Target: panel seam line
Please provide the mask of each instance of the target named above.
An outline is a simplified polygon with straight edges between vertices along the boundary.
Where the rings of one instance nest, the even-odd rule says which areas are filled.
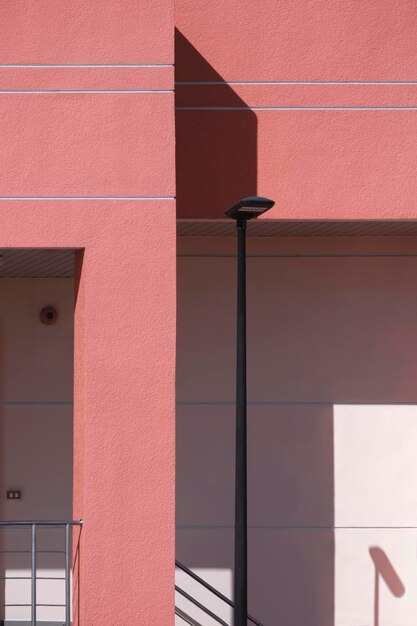
[[[51,90],[43,89],[21,90],[13,89],[9,90],[1,89],[0,94],[57,94],[64,93],[62,94],[75,93],[99,93],[112,94],[110,93],[120,94],[135,93],[133,94],[141,93],[164,94],[170,94],[175,92],[171,89],[119,89],[49,89]]]
[[[413,111],[417,110],[417,106],[394,106],[390,107],[378,106],[354,106],[350,107],[336,106],[285,106],[268,107],[254,106],[236,107],[206,106],[177,106],[175,110],[182,111],[237,111],[319,111],[375,111],[379,110],[384,111],[390,111],[409,110]]]
[[[43,200],[47,201],[66,200],[88,200],[107,201],[118,200],[129,201],[142,200],[146,201],[151,200],[176,200],[175,196],[4,196],[0,197],[0,201],[9,201],[7,200],[16,201],[34,201]]]
[[[0,68],[50,68],[124,68],[173,68],[175,64],[155,64],[149,63],[151,64],[0,64]]]
[[[416,530],[417,526],[409,525],[378,525],[374,526],[370,525],[341,525],[335,526],[331,525],[327,526],[318,526],[310,525],[305,526],[293,525],[248,525],[248,529],[256,529],[285,530],[314,531],[349,530]],[[176,528],[183,530],[196,530],[201,529],[205,530],[228,529],[234,529],[234,525],[177,525]]]
[[[341,85],[352,85],[356,86],[369,85],[417,85],[417,81],[176,81],[175,85],[184,86],[216,86],[239,85],[281,85],[286,86],[309,85],[332,85],[336,86]]]

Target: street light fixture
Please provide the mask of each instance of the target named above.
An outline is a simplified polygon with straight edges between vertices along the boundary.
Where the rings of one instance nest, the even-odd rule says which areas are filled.
[[[275,203],[267,198],[257,197],[248,197],[242,199],[226,211],[225,215],[236,220],[238,245],[237,258],[237,334],[236,389],[236,454],[235,477],[235,556],[234,579],[234,626],[247,626],[247,620],[247,451],[247,390],[246,357],[246,224],[248,220],[258,217],[270,209]]]
[[[242,219],[246,221],[261,215],[274,206],[275,202],[266,198],[253,196],[255,197],[247,197],[242,199],[225,211],[225,215],[237,220]]]

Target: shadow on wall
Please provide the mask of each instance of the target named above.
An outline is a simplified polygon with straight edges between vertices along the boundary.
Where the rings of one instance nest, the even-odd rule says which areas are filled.
[[[379,600],[380,592],[380,580],[382,579],[393,596],[400,599],[405,593],[405,588],[402,582],[386,554],[380,547],[373,546],[369,548],[369,553],[374,564],[375,570],[374,603],[374,626],[379,626],[380,622],[380,598]]]
[[[255,114],[183,35],[176,29],[175,42],[176,84],[176,157],[177,187],[177,217],[183,219],[215,219],[224,218],[224,210],[242,197],[257,194],[257,119]],[[224,110],[236,108],[240,110]]]
[[[333,414],[330,407],[319,417],[283,407],[266,410],[249,408],[249,610],[257,618],[271,624],[278,620],[288,624],[302,624],[308,615],[309,623],[332,626],[334,622],[334,555]],[[177,217],[181,219],[222,219],[226,208],[243,196],[257,195],[257,116],[179,30],[176,30],[176,125]],[[179,408],[177,415],[177,559],[194,568],[214,586],[231,596],[233,567],[234,429],[234,407],[208,414],[197,407]],[[207,333],[208,346],[201,346],[201,328],[195,342],[187,332],[182,343],[181,328],[190,330],[195,322],[184,317],[194,310],[195,302],[207,303],[207,284],[201,288],[201,275],[196,282],[197,293],[186,283],[193,300],[187,308],[187,294],[179,292],[178,376],[182,376],[182,356],[190,353],[189,344],[199,345],[201,358],[211,372],[210,359],[213,338],[221,335]],[[329,530],[315,532],[300,532],[289,527],[319,524]],[[222,365],[234,373],[234,347],[229,361],[221,355]],[[208,306],[216,310],[216,303],[212,297]],[[220,314],[219,319],[224,331],[225,319]],[[224,304],[221,300],[217,310],[223,311]],[[220,613],[226,621],[231,615]]]
[[[4,441],[4,418],[4,399],[5,401],[3,385],[5,372],[4,371],[4,330],[2,321],[0,318],[0,403],[0,441]],[[6,587],[5,575],[6,577],[6,569],[4,556],[4,552],[6,545],[4,534],[0,528],[0,612],[0,624],[5,618]],[[3,494],[0,494],[1,498],[0,513],[0,519],[4,519],[4,505]],[[1,478],[4,474],[4,455],[2,455],[0,466],[0,481],[1,483]]]
[[[411,590],[416,578],[415,531],[404,528],[415,520],[415,501],[409,487],[416,483],[417,406],[414,383],[417,369],[415,312],[417,308],[416,259],[397,257],[293,257],[252,255],[248,260],[248,302],[249,612],[267,626],[274,624],[320,626],[387,623],[404,626],[415,622],[416,599]],[[177,408],[177,558],[228,595],[232,593],[234,514],[235,258],[214,254],[210,256],[181,256],[178,261]],[[399,579],[382,549],[389,555],[404,584]],[[377,535],[380,547],[371,549]],[[401,600],[405,584],[408,592]]]
[[[72,437],[73,301],[72,278],[22,278],[0,278],[0,430],[1,440],[0,483],[1,504],[0,518],[3,522],[31,520],[67,520],[71,518],[72,500]],[[31,526],[1,526],[0,531],[0,606],[0,625],[5,618],[6,623],[29,623],[31,609],[30,582],[32,562]],[[58,585],[54,578],[63,576],[65,564],[65,528],[51,527],[36,527],[36,540],[38,581],[38,619],[62,624],[64,612],[65,588],[63,581]],[[43,307],[52,302],[57,305],[60,315],[57,325],[42,324],[39,314]],[[22,496],[20,500],[6,499],[7,489],[21,490]]]
[[[292,408],[267,409],[250,406],[248,414],[249,583],[249,612],[267,626],[280,622],[294,626],[308,621],[312,625],[333,626],[335,609],[333,505],[333,416],[331,406],[319,416],[309,412],[298,413]],[[234,415],[233,407],[219,415],[216,409],[201,412],[199,407],[179,407],[177,423],[177,558],[226,595],[232,596],[233,549],[234,533],[233,529]],[[312,525],[322,527],[316,530],[304,528]],[[219,613],[227,622],[228,614]]]
[[[298,340],[306,323],[306,308],[294,297],[273,287],[283,284],[298,290],[285,274],[279,275],[276,268],[250,259],[248,265],[248,398],[249,596],[249,612],[267,626],[283,623],[290,626],[308,623],[312,626],[333,626],[335,612],[334,463],[334,410],[331,404],[305,403],[306,378],[310,380],[318,369],[303,365],[311,352],[317,355],[315,343],[306,351]],[[230,598],[233,587],[235,409],[234,404],[235,341],[235,265],[233,259],[207,258],[180,258],[179,263],[177,352],[177,558]],[[230,615],[202,594],[200,598],[230,624]],[[180,604],[187,614],[196,615],[184,602]]]

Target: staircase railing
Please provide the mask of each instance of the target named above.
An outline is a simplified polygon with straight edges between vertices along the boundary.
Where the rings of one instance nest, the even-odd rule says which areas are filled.
[[[65,614],[63,626],[70,626],[71,622],[71,562],[70,558],[71,550],[72,529],[77,526],[82,527],[82,521],[56,521],[21,520],[17,521],[0,521],[0,530],[24,528],[28,532],[30,537],[28,549],[0,549],[0,554],[30,554],[30,575],[8,576],[4,574],[0,579],[5,582],[12,580],[18,581],[23,580],[30,580],[31,590],[30,603],[24,602],[9,604],[5,603],[1,604],[1,608],[14,607],[30,607],[31,614],[30,625],[37,626],[37,607],[49,607],[62,608]],[[63,582],[65,587],[65,597],[64,604],[53,604],[39,603],[37,599],[37,584],[38,580],[54,581],[59,580]],[[64,556],[65,563],[63,568],[64,576],[58,577],[37,575],[37,555],[47,553],[60,554]],[[49,550],[39,549],[37,543],[39,529],[63,529],[63,547],[58,550]],[[0,534],[0,543],[2,539]]]
[[[183,564],[177,560],[175,562],[176,567],[182,571],[214,595],[233,609],[234,609],[234,602],[228,598]],[[175,590],[198,608],[215,621],[223,626],[229,626],[225,621],[177,585],[175,585]],[[175,611],[176,615],[191,626],[198,626],[198,622],[183,613],[176,608]],[[248,623],[249,622],[256,625],[254,626],[264,626],[262,623],[249,614],[247,616]]]

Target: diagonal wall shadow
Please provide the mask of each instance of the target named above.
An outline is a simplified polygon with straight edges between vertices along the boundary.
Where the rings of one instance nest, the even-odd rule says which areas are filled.
[[[334,626],[334,497],[333,412],[330,408],[320,414],[295,414],[288,410],[271,412],[259,419],[259,415],[249,409],[249,522],[254,527],[249,532],[249,611],[266,624],[285,623],[292,626],[307,622],[313,626]],[[179,219],[223,219],[225,209],[241,197],[263,192],[257,188],[257,117],[244,101],[181,32],[176,30],[176,137],[177,215]],[[189,567],[198,569],[201,576],[228,595],[232,587],[233,557],[233,527],[224,526],[224,512],[233,504],[234,442],[234,408],[223,418],[213,413],[208,419],[202,418],[198,408],[187,413],[179,407],[177,414],[177,558]],[[191,354],[197,356],[192,368],[211,378],[207,356],[222,340],[215,334],[204,343],[211,331],[198,332],[198,351],[190,347],[194,342],[189,332],[196,320],[206,320],[203,302],[215,303],[221,281],[200,276],[197,290],[190,294],[190,277],[180,273],[178,299],[178,377],[188,378],[183,369]],[[252,324],[249,310],[248,335],[252,357],[254,346],[261,346],[258,324]],[[218,327],[224,326],[224,309],[213,304],[210,317],[218,320]],[[192,524],[189,519],[203,518],[208,507],[210,520],[217,519],[217,525]],[[256,529],[270,518],[278,519],[285,528]],[[258,281],[249,259],[248,268],[248,289]],[[301,531],[290,526],[321,526],[323,530]],[[266,289],[274,293],[276,286],[273,280]],[[266,371],[273,371],[264,362],[258,361]],[[234,288],[232,282],[224,289],[228,293]]]
[[[176,87],[176,151],[177,217],[184,219],[215,219],[224,218],[224,210],[239,198],[257,194],[257,119],[255,114],[224,80],[180,31],[176,29],[175,37]],[[244,110],[203,110],[204,107],[244,108]],[[217,83],[207,85],[198,83]]]

